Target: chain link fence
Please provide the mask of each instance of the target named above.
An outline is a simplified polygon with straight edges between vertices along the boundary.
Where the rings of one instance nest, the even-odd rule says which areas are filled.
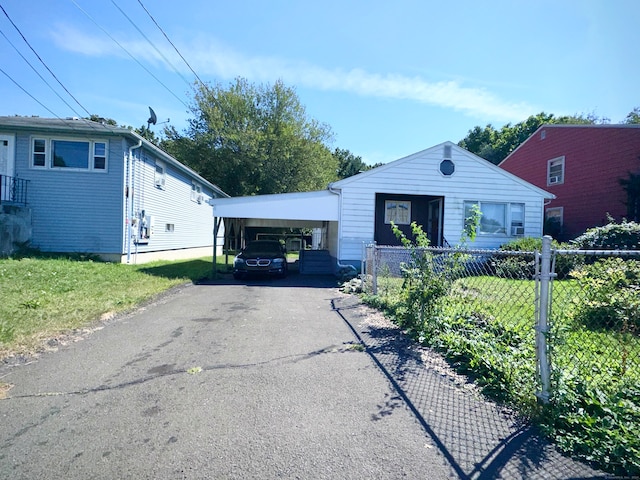
[[[422,341],[440,351],[457,367],[468,374],[490,394],[529,414],[540,413],[540,403],[545,404],[548,431],[558,436],[561,448],[588,460],[618,462],[616,471],[629,472],[640,468],[640,306],[640,251],[607,251],[551,250],[549,238],[545,257],[544,244],[541,252],[526,252],[430,248],[424,249],[367,245],[363,249],[363,291],[401,324],[412,312],[406,301],[418,255],[428,274],[446,279],[446,293],[438,299],[437,307],[416,334]],[[599,454],[589,442],[608,443],[613,445]]]

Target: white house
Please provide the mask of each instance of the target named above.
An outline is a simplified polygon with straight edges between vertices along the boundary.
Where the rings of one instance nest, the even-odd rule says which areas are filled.
[[[461,239],[466,219],[474,203],[479,206],[482,216],[476,239],[471,245],[475,248],[495,248],[515,238],[542,235],[544,202],[554,196],[450,142],[441,144],[329,185],[325,191],[232,198],[217,198],[210,201],[214,208],[214,216],[232,220],[237,225],[236,230],[244,226],[289,226],[322,228],[323,238],[321,244],[339,264],[360,265],[364,243],[376,242],[382,245],[394,245],[399,243],[391,231],[391,221],[410,234],[410,223],[414,221],[422,226],[434,246],[457,245]]]

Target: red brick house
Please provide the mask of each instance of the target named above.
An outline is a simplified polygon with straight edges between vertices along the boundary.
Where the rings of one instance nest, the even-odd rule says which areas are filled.
[[[617,220],[638,214],[627,208],[632,200],[620,181],[629,179],[631,174],[640,175],[640,125],[543,125],[498,165],[503,169],[555,195],[555,199],[545,204],[545,222],[550,234],[561,240],[569,240],[583,233],[586,229],[608,223],[607,219],[609,215]]]

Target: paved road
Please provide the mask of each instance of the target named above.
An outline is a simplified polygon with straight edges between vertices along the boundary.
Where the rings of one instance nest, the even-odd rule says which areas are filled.
[[[0,479],[369,479],[528,478],[560,479],[606,477],[562,457],[506,413],[481,399],[434,356],[411,346],[397,330],[359,304],[356,298],[340,294],[331,280],[294,276],[287,280],[188,286],[174,291],[135,313],[114,319],[81,339],[24,365],[0,367],[0,380],[15,385],[0,403]]]

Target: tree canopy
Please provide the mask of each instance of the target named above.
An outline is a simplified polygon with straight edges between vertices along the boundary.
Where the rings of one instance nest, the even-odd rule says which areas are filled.
[[[543,124],[606,124],[610,122],[608,118],[600,118],[592,114],[556,117],[552,114],[542,112],[514,125],[509,123],[498,129],[489,124],[483,128],[478,125],[470,130],[465,138],[460,141],[458,145],[483,158],[495,164],[499,163],[503,160]],[[640,110],[637,108],[627,116],[625,123],[640,123]]]
[[[161,147],[166,151],[232,196],[279,193],[323,189],[329,183],[337,179],[338,161],[326,145],[334,139],[330,127],[308,117],[295,91],[279,81],[272,85],[254,85],[238,77],[227,89],[219,84],[198,86],[190,109],[193,116],[186,131],[182,135],[173,126],[165,129],[166,138],[161,142]]]

